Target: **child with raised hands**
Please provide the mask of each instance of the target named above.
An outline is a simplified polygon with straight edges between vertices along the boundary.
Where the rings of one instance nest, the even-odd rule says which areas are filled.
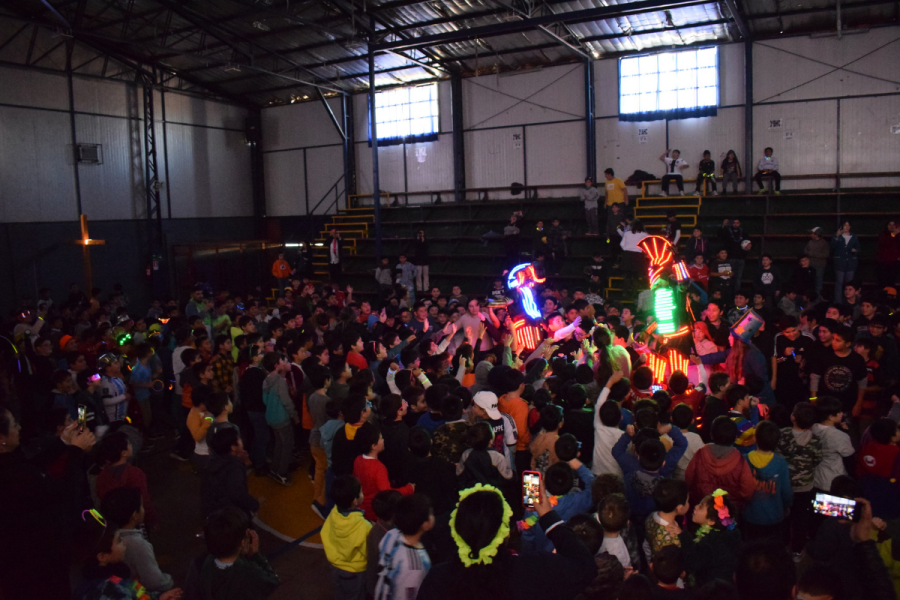
[[[697,504],[692,513],[692,522],[699,528],[693,533],[682,530],[676,522],[671,522],[667,527],[672,534],[678,535],[684,554],[684,568],[691,577],[695,585],[699,587],[714,579],[731,580],[735,571],[741,546],[741,535],[736,525],[736,510],[726,491],[718,489]]]

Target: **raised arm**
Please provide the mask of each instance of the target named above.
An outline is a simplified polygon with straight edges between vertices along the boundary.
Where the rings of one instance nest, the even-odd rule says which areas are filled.
[[[569,325],[558,330],[554,333],[553,339],[556,341],[562,340],[572,333],[581,323],[581,316],[576,317],[572,324]]]

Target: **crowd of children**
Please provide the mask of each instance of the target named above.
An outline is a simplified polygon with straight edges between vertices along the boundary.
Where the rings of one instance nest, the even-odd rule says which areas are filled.
[[[313,489],[309,507],[290,507],[319,515],[335,598],[517,598],[541,594],[564,598],[791,598],[795,587],[808,597],[888,599],[899,584],[892,542],[900,540],[900,386],[900,306],[891,288],[866,296],[852,277],[838,303],[825,303],[817,292],[821,238],[815,230],[793,277],[780,277],[765,254],[752,291],[739,286],[748,248],[739,220],[730,220],[719,231],[717,257],[698,228],[683,249],[693,282],[687,293],[696,319],[689,366],[659,381],[647,357],[666,343],[653,329],[649,307],[602,302],[598,288],[576,289],[571,298],[548,285],[535,288],[545,340],[535,348],[519,347],[502,278],[485,296],[465,296],[457,285],[446,295],[403,259],[397,277],[386,278],[378,301],[354,299],[353,289],[282,277],[291,267],[272,268],[282,290],[272,307],[255,298],[197,286],[186,306],[156,301],[142,318],[121,291],[88,298],[74,286],[65,302],[24,306],[8,326],[13,349],[0,372],[0,516],[0,597],[10,597],[143,598],[267,598],[280,584],[250,523],[261,505],[248,489],[248,477],[267,477],[286,487],[309,475]],[[166,448],[199,476],[207,553],[191,563],[184,581],[176,581],[156,563],[151,533],[167,521],[157,508],[139,457]],[[857,521],[813,513],[819,493],[857,501]],[[539,472],[542,488],[533,506],[522,505],[523,472]],[[751,337],[731,330],[752,308],[764,323]],[[598,254],[586,272],[594,284],[604,266]],[[427,262],[424,233],[418,239],[417,262]],[[675,220],[665,234],[679,244]]]
[[[6,409],[0,422],[0,475],[15,497],[5,499],[4,515],[51,507],[61,543],[30,564],[7,552],[3,580],[11,598],[24,588],[75,586],[77,598],[138,597],[141,590],[164,597],[264,598],[277,587],[278,577],[258,551],[258,537],[249,524],[260,504],[247,490],[248,472],[290,485],[308,446],[314,490],[310,509],[324,519],[322,537],[337,598],[440,597],[504,584],[507,598],[528,594],[531,588],[511,578],[540,564],[567,576],[561,597],[631,598],[646,584],[655,597],[699,597],[735,583],[749,556],[768,548],[767,560],[815,570],[822,563],[847,571],[826,548],[839,543],[862,570],[844,573],[832,597],[893,597],[889,575],[870,537],[888,539],[892,521],[900,516],[897,369],[880,367],[897,359],[896,331],[884,327],[893,306],[848,293],[846,304],[805,309],[801,318],[758,309],[781,333],[766,339],[729,339],[729,324],[747,308],[748,294],[737,293],[731,310],[710,301],[697,328],[713,348],[657,390],[644,356],[658,341],[645,329],[646,314],[574,298],[568,306],[548,288],[542,296],[548,339],[533,351],[519,348],[503,303],[437,292],[409,307],[354,302],[351,291],[303,284],[296,300],[266,311],[255,298],[211,297],[198,288],[183,314],[177,305],[154,306],[149,317],[133,319],[121,295],[18,315],[16,353],[5,389]],[[174,429],[181,430],[172,458],[191,459],[200,476],[208,555],[194,562],[181,588],[158,566],[146,534],[161,521],[136,458]],[[863,521],[837,528],[811,511],[818,493],[858,498]],[[541,472],[545,494],[534,509],[523,510],[520,481],[525,470]],[[10,539],[23,539],[37,526],[5,517]],[[69,583],[68,560],[81,558],[80,580]],[[56,572],[34,584],[35,567]],[[744,363],[720,356],[743,348]],[[753,351],[765,356],[760,364],[746,359]]]

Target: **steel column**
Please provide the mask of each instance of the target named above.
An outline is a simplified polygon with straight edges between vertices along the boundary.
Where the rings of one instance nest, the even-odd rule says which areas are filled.
[[[744,166],[745,184],[745,193],[750,194],[753,188],[753,172],[752,168],[753,160],[753,65],[752,54],[753,52],[752,43],[749,39],[744,42],[745,56],[745,122],[744,126],[745,132]]]
[[[357,193],[356,165],[355,154],[355,124],[353,110],[353,97],[349,94],[343,94],[341,98],[342,102],[342,113],[345,135],[343,142],[344,176],[345,199],[346,207],[350,207],[349,197]]]
[[[254,215],[258,221],[259,234],[263,236],[265,229],[262,219],[266,216],[267,212],[264,179],[264,162],[261,137],[262,133],[260,109],[251,112],[246,128],[248,132],[252,126],[257,130],[252,140],[247,140],[250,149],[251,159],[251,172]]]
[[[464,28],[453,31],[415,37],[410,39],[403,39],[377,44],[375,50],[402,50],[435,46],[479,38],[484,38],[521,32],[535,29],[540,26],[556,23],[578,23],[603,19],[610,19],[646,13],[700,5],[705,3],[701,0],[640,0],[631,3],[597,7],[541,16],[483,26]]]
[[[372,152],[373,174],[373,197],[375,240],[375,253],[379,261],[382,256],[382,239],[380,205],[380,192],[377,131],[376,118],[375,62],[375,55],[373,43],[374,39],[374,33],[369,40],[368,53],[369,75],[368,106],[369,133]],[[374,31],[375,27],[374,17],[370,17],[371,30]]]
[[[70,40],[67,45],[66,60],[66,68],[70,123],[70,129],[72,148],[72,155],[77,208],[79,216],[83,214],[82,203],[80,188],[80,178],[78,158],[75,111],[74,100],[73,78],[71,64],[71,60],[74,47],[74,42]]]
[[[165,90],[164,86],[160,85],[161,115],[162,120],[161,125],[163,140],[163,147],[164,169],[167,194],[167,218],[172,218],[171,205],[171,181],[169,173],[169,166],[168,155],[166,113]]]
[[[464,138],[463,105],[462,77],[457,74],[451,77],[451,99],[454,178],[454,186],[455,202],[465,202],[466,175],[465,166],[465,147]]]
[[[139,75],[143,94],[145,171],[146,213],[149,249],[150,253],[148,265],[151,269],[151,289],[155,298],[166,295],[165,255],[163,247],[162,216],[160,201],[157,156],[155,130],[154,89],[156,82],[156,71],[154,67],[152,73]]]
[[[596,137],[594,117],[594,78],[592,62],[589,58],[584,61],[585,71],[585,78],[584,82],[585,90],[586,164],[587,168],[586,172],[586,176],[590,177],[592,181],[596,182]]]

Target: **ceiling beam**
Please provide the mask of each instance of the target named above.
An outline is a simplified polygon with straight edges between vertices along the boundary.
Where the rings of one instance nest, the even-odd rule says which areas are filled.
[[[284,91],[291,90],[296,90],[297,86],[286,85],[274,87],[254,90],[247,92],[253,94]],[[418,68],[418,65],[404,65],[375,71],[376,75],[389,73]],[[364,79],[368,77],[368,70],[361,72],[345,74],[335,78],[334,80],[339,80]],[[219,82],[226,85],[236,81],[232,79]],[[410,81],[410,85],[416,84],[416,81]],[[551,44],[549,45],[555,47],[555,45]]]
[[[751,34],[744,18],[737,4],[737,0],[724,0],[724,3],[728,9],[741,36],[745,40],[751,40]]]
[[[285,57],[275,51],[260,45],[255,42],[243,40],[240,35],[223,27],[211,27],[203,23],[202,15],[198,15],[186,9],[173,0],[153,0],[159,4],[165,6],[189,22],[197,23],[199,27],[213,37],[223,42],[231,48],[247,57],[249,64],[241,65],[267,74],[289,78],[274,71],[259,69],[254,65],[255,55],[251,52],[243,49],[240,44],[234,41],[242,42],[278,60],[282,60],[295,68],[312,76],[313,81],[302,81],[306,84],[332,92],[344,93],[343,89],[320,83],[318,74],[291,59]],[[303,80],[292,78],[299,82]]]
[[[780,11],[776,12],[750,14],[744,15],[747,20],[755,20],[806,15],[807,14],[821,13],[826,12],[830,13],[835,11],[835,6],[828,6]],[[842,12],[848,10],[868,8],[878,6],[889,4],[893,5],[897,3],[897,0],[866,0],[862,2],[848,3],[842,3],[841,8]],[[829,27],[829,31],[833,29]]]
[[[131,69],[136,73],[144,75],[152,74],[143,66],[149,61],[144,57],[133,55],[130,52],[111,47],[104,41],[80,31],[69,31],[68,34],[78,42],[110,58]],[[185,81],[204,89],[208,90],[211,94],[246,107],[257,106],[248,99],[231,93],[218,87],[215,83],[210,83],[187,77],[179,76]],[[29,11],[24,13],[8,13],[0,14],[0,17],[31,23],[37,27],[43,28],[52,32],[58,32],[59,26],[54,21],[50,22],[38,15],[33,14]],[[164,66],[159,66],[163,71],[172,72],[171,68]]]
[[[561,36],[550,30],[548,26],[544,25],[538,25],[536,29],[542,32],[579,56],[586,59],[590,59],[589,55],[585,49],[577,47],[565,39]],[[494,0],[495,3],[500,5],[517,14],[524,19],[531,18],[532,15],[525,11],[514,6],[516,5],[507,4],[505,0]],[[552,10],[548,8],[552,15]],[[578,41],[577,36],[574,40]]]
[[[732,22],[730,19],[719,19],[715,20],[697,23],[681,25],[674,27],[667,26],[642,30],[635,30],[628,34],[624,33],[604,34],[603,35],[589,36],[582,38],[582,42],[596,42],[635,37],[644,35],[671,32],[717,25],[724,25]]]
[[[607,6],[529,18],[520,21],[501,23],[418,37],[412,40],[398,40],[374,45],[374,50],[405,49],[427,47],[509,34],[534,29],[541,25],[557,23],[575,23],[605,19],[609,19],[678,8],[708,4],[707,0],[638,0],[637,2]]]

